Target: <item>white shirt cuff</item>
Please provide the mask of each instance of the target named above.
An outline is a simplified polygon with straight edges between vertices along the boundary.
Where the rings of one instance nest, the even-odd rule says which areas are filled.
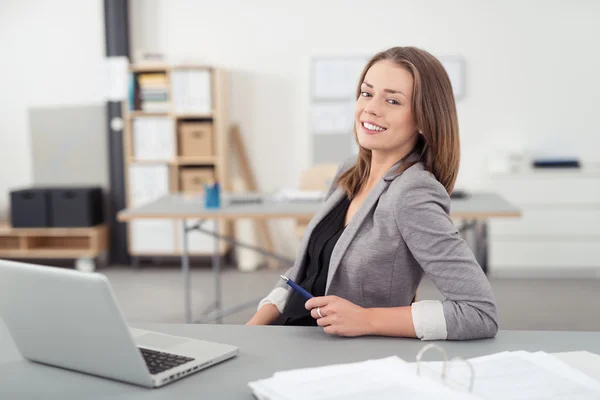
[[[288,289],[281,287],[277,287],[271,291],[268,295],[259,302],[258,309],[260,309],[263,305],[268,304],[274,304],[277,308],[280,313],[283,313],[287,298],[288,294]]]
[[[434,300],[424,300],[412,304],[412,316],[416,334],[419,339],[424,340],[446,340],[447,336],[447,329],[442,302]]]

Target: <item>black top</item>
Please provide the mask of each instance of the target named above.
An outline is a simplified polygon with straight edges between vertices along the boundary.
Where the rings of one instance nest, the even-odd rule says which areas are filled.
[[[295,282],[316,297],[325,295],[326,284],[330,260],[334,248],[345,227],[345,217],[351,201],[345,196],[319,224],[315,227],[310,238],[304,263]],[[281,315],[273,324],[278,325],[317,326],[316,321],[305,308],[306,299],[291,288],[292,292]]]

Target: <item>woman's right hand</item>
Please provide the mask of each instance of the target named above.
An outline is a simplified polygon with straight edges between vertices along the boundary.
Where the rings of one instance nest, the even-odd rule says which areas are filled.
[[[247,326],[264,325],[269,325],[273,322],[280,316],[280,312],[274,304],[264,304],[246,324]]]

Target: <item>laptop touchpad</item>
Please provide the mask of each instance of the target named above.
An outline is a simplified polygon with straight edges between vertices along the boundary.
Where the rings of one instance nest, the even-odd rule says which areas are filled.
[[[185,338],[175,337],[164,335],[152,333],[148,333],[135,338],[136,345],[143,347],[145,346],[158,349],[168,349],[187,342],[189,340]]]

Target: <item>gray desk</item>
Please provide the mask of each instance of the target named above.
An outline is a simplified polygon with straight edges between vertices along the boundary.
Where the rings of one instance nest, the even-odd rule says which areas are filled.
[[[261,203],[232,204],[232,200],[239,199],[234,195],[224,195],[221,209],[209,209],[205,208],[201,197],[177,193],[167,195],[145,205],[119,212],[118,217],[120,221],[126,222],[138,219],[151,218],[182,219],[182,270],[184,278],[184,302],[186,323],[192,322],[188,244],[188,233],[193,230],[198,230],[206,234],[212,234],[200,225],[186,227],[185,219],[215,220],[215,228],[218,232],[218,222],[223,221],[230,221],[242,218],[259,220],[288,218],[293,219],[310,219],[322,205],[319,201],[298,202],[278,202],[265,195]],[[495,193],[472,193],[468,197],[460,199],[452,199],[451,217],[464,221],[459,228],[461,232],[473,231],[471,245],[480,264],[486,272],[487,260],[487,220],[491,218],[512,217],[520,217],[519,209]],[[203,321],[215,319],[219,322],[221,317],[251,306],[255,306],[259,302],[254,300],[227,310],[221,309],[221,282],[220,278],[221,262],[217,249],[213,255],[212,265],[215,282],[215,300],[211,308],[215,309],[214,318],[210,313]],[[219,248],[219,240],[225,240],[234,245],[251,248],[264,254],[289,263],[293,261],[252,246],[245,245],[232,238],[222,237],[213,233],[215,240],[215,249]]]
[[[319,366],[328,364],[361,361],[371,358],[380,358],[395,354],[408,361],[413,361],[418,351],[426,342],[410,339],[372,337],[362,338],[341,338],[325,334],[320,328],[300,327],[252,327],[228,325],[136,324],[137,328],[150,329],[166,333],[222,342],[240,346],[240,353],[237,357],[162,388],[152,390],[28,362],[20,358],[0,324],[0,399],[150,399],[254,399],[246,383],[254,380],[268,377],[278,370]],[[600,355],[600,332],[591,332],[500,331],[495,339],[465,342],[440,342],[450,356],[473,357],[508,350],[519,350],[555,352],[586,350]]]

